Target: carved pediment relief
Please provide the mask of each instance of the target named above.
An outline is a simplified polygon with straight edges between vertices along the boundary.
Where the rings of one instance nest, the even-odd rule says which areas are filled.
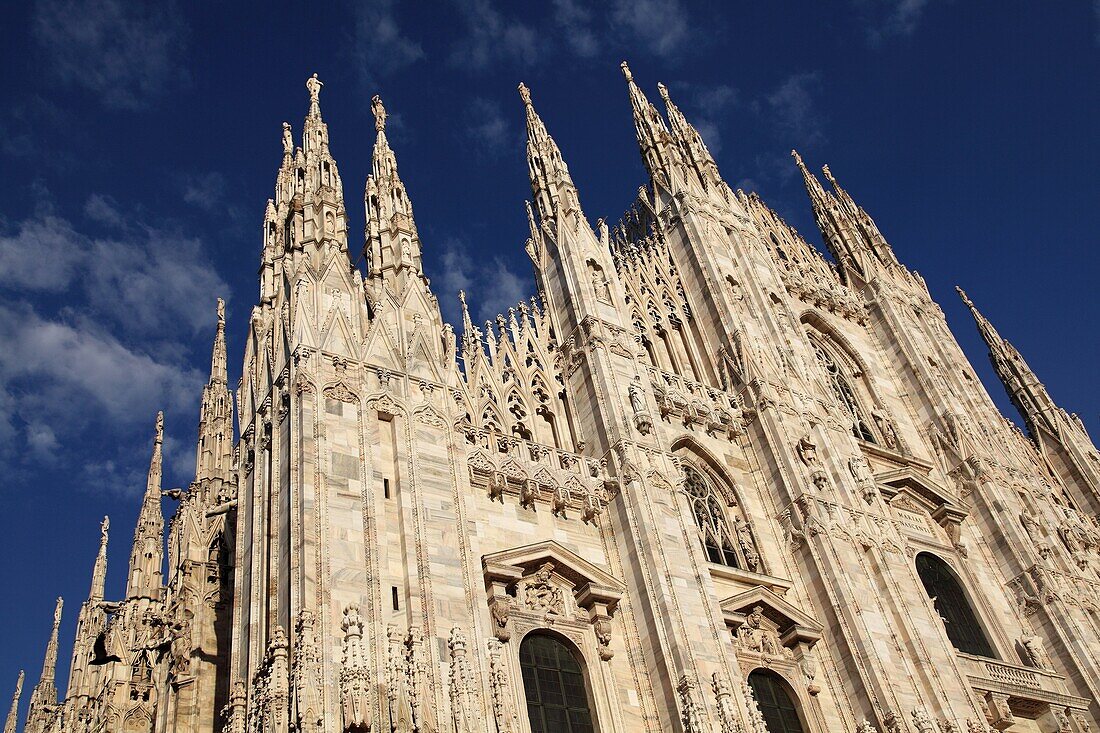
[[[909,467],[877,474],[875,479],[884,498],[893,506],[898,506],[911,511],[925,511],[941,526],[951,532],[952,526],[957,527],[968,515],[968,508],[957,500],[948,489]]]
[[[600,656],[605,660],[611,658],[611,619],[624,591],[624,584],[604,570],[554,541],[550,540],[486,555],[482,559],[489,605],[497,638],[504,643],[511,637],[511,618],[518,615],[545,623],[576,622],[592,625],[599,645]]]
[[[794,649],[803,643],[809,650],[820,640],[823,626],[810,616],[771,591],[763,587],[756,587],[722,600],[720,604],[726,624],[733,632],[742,650],[777,657],[790,657]]]

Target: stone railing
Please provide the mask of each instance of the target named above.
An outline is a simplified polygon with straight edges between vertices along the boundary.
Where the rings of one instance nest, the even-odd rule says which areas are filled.
[[[1064,677],[1052,671],[1024,666],[1019,664],[967,654],[959,652],[958,658],[975,691],[988,692],[998,695],[1008,695],[1022,702],[1028,701],[1034,704],[1047,704],[1076,709],[1086,709],[1089,701],[1070,694]]]

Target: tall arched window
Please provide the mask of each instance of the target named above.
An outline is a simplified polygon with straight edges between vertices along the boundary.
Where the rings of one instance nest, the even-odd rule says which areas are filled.
[[[732,510],[728,514],[725,505],[735,506],[736,502],[732,499],[724,501],[709,477],[692,465],[684,465],[684,485],[707,557],[711,562],[738,568],[744,568],[754,572],[761,572],[760,557],[747,521]]]
[[[768,733],[804,733],[796,706],[784,682],[774,673],[764,670],[756,670],[749,675],[748,681],[765,722]]]
[[[544,634],[534,633],[524,638],[520,648],[520,660],[528,713],[532,733],[592,733],[594,727],[582,669],[571,650],[557,638]]]
[[[849,380],[849,375],[840,366],[827,349],[822,346],[815,337],[810,339],[815,354],[816,360],[825,371],[829,384],[851,423],[853,435],[859,439],[874,443],[876,441],[863,409]]]
[[[919,553],[916,558],[916,568],[926,592],[945,626],[950,641],[957,650],[964,653],[990,658],[996,657],[967,598],[964,590],[955,575],[943,560],[929,553]]]

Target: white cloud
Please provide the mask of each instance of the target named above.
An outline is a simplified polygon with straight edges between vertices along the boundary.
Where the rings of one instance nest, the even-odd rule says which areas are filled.
[[[928,0],[855,0],[865,25],[868,42],[873,46],[878,46],[890,38],[908,36],[913,34],[919,25],[928,4]]]
[[[594,57],[598,53],[600,46],[592,27],[592,14],[590,10],[577,0],[553,0],[554,12],[554,21],[563,35],[566,44],[575,55],[584,58]]]
[[[192,175],[187,177],[184,184],[183,198],[185,202],[195,205],[206,211],[213,211],[225,202],[226,182],[224,176],[216,171],[202,175]]]
[[[0,434],[6,438],[0,448],[0,464],[8,471],[30,460],[56,460],[65,444],[65,457],[76,465],[93,460],[117,467],[141,462],[127,448],[126,436],[133,435],[136,428],[149,423],[158,408],[175,415],[194,416],[205,375],[174,360],[164,359],[123,343],[114,334],[91,322],[43,316],[28,303],[0,302],[0,342],[6,344],[0,355],[0,404],[4,409],[4,420],[0,422]],[[102,453],[83,455],[80,448],[103,432],[119,439],[113,447],[120,455],[116,458],[105,458]],[[134,483],[113,487],[133,492],[140,488]],[[17,450],[21,434],[29,453]]]
[[[108,107],[133,110],[147,107],[188,78],[182,58],[187,30],[175,5],[169,2],[155,3],[129,2],[122,0],[39,0],[33,17],[33,32],[53,73],[64,83],[84,89],[97,97]]]
[[[625,30],[648,51],[658,56],[669,57],[681,51],[690,39],[688,14],[680,0],[615,0],[611,13],[611,20],[616,28]]]
[[[809,145],[819,141],[823,137],[823,133],[819,114],[815,108],[814,96],[820,86],[820,75],[817,71],[792,74],[765,98],[767,107],[780,129],[791,136],[791,145],[795,147]]]
[[[86,260],[86,254],[73,244],[84,239],[65,220],[49,213],[22,222],[14,233],[0,236],[0,287],[21,288],[51,292],[57,292],[68,286],[76,276],[81,263]]]
[[[452,238],[444,243],[440,260],[442,275],[432,280],[432,287],[439,300],[445,320],[459,327],[462,322],[458,296],[460,289],[465,291],[473,320],[479,324],[507,311],[509,307],[515,307],[519,301],[533,293],[534,287],[531,277],[513,272],[502,258],[497,257],[487,262],[478,260],[465,244]]]
[[[93,195],[85,206],[85,213],[96,222],[109,225],[117,231],[110,237],[94,238],[77,231],[69,221],[50,213],[22,221],[13,233],[0,236],[0,288],[27,292],[66,293],[71,307],[82,307],[72,296],[82,292],[92,312],[110,318],[127,333],[190,336],[210,323],[214,297],[226,297],[230,290],[204,254],[201,241],[169,229],[161,229],[139,222],[127,222],[109,198]],[[180,335],[180,324],[191,330]]]
[[[353,51],[361,77],[369,85],[377,85],[379,75],[387,75],[404,68],[424,58],[425,54],[421,44],[406,36],[398,24],[393,0],[362,0],[354,5],[355,22]]]
[[[510,148],[518,146],[519,137],[516,130],[511,126],[502,113],[501,106],[498,102],[482,98],[474,98],[470,103],[468,117],[467,134],[481,151],[492,157],[497,157]]]
[[[458,0],[459,8],[467,24],[466,35],[458,41],[450,57],[451,64],[483,71],[496,61],[517,62],[524,65],[532,65],[540,56],[543,48],[541,36],[531,27],[518,20],[506,17],[494,7],[490,0]]]

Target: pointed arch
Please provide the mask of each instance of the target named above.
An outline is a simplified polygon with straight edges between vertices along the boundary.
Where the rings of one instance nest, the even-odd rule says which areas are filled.
[[[882,436],[872,416],[878,402],[868,379],[866,364],[852,348],[849,342],[830,328],[815,314],[808,312],[801,317],[816,362],[823,372],[827,383],[851,424],[851,432],[857,439],[876,444],[882,442]]]
[[[960,652],[993,659],[998,658],[994,652],[962,581],[951,567],[941,558],[929,552],[919,552],[915,559],[916,570],[927,595],[944,625],[948,637],[954,647]]]
[[[710,562],[760,573],[764,572],[763,563],[753,531],[733,483],[712,455],[691,438],[684,436],[673,442],[672,451],[680,460],[683,473],[683,491],[697,528],[704,552]]]

